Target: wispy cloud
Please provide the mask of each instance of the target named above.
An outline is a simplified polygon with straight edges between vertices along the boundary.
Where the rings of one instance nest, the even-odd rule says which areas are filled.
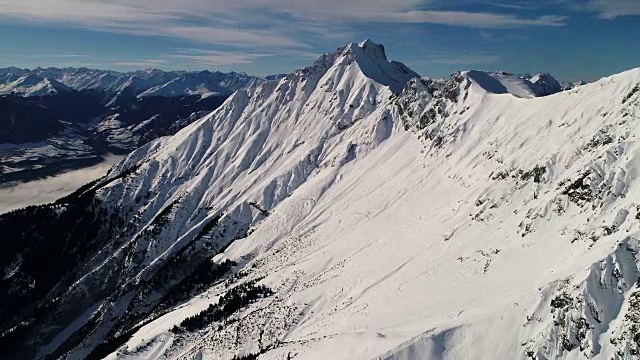
[[[151,67],[167,65],[169,62],[168,60],[160,59],[134,59],[127,61],[116,61],[111,64],[115,66],[130,67]]]
[[[21,23],[58,24],[71,27],[144,36],[157,36],[185,41],[188,46],[214,48],[206,53],[168,54],[170,58],[193,64],[211,66],[247,64],[272,56],[287,56],[298,59],[310,58],[312,45],[351,41],[367,36],[361,31],[367,27],[393,24],[432,24],[479,29],[508,29],[530,27],[558,27],[566,25],[566,17],[551,14],[546,16],[526,16],[521,5],[503,7],[502,1],[496,5],[500,12],[461,11],[445,0],[322,0],[145,0],[0,0],[0,20],[17,20]],[[145,61],[127,60],[118,63],[124,66],[144,65]]]
[[[566,25],[566,17],[553,15],[539,17],[537,18],[524,18],[509,14],[482,13],[458,11],[431,11],[420,10],[403,13],[390,14],[380,18],[379,20],[397,22],[420,23],[428,23],[444,25],[469,27],[474,28],[514,28],[528,26],[553,26],[557,27]]]
[[[262,58],[272,56],[272,54],[255,53],[251,53],[231,51],[205,50],[190,49],[188,52],[177,54],[171,54],[169,56],[180,61],[205,66],[223,66],[239,64],[247,64],[252,63],[256,60]]]
[[[426,8],[431,2],[416,0],[391,0],[385,1],[353,0],[349,1],[337,0],[316,1],[312,0],[236,0],[232,1],[212,0],[97,0],[93,1],[75,0],[0,0],[1,17],[38,22],[45,21],[63,23],[107,31],[123,32],[141,35],[157,35],[232,46],[275,46],[292,48],[309,46],[300,35],[322,33],[328,37],[336,37],[345,31],[344,26],[336,26],[351,21],[357,23],[385,22],[390,23],[425,23],[478,28],[506,28],[530,26],[564,26],[564,18],[554,15],[530,18],[510,14],[496,13],[434,10]]]
[[[81,58],[88,57],[88,55],[80,54],[15,54],[14,57],[19,58],[45,58],[43,59],[50,58]]]
[[[496,63],[501,61],[501,57],[497,55],[464,55],[460,56],[441,56],[430,58],[429,61],[434,63],[452,65],[470,65],[491,64]]]
[[[172,26],[162,29],[158,29],[158,33],[177,38],[188,39],[202,43],[216,44],[240,47],[250,47],[254,46],[262,48],[268,47],[287,48],[307,48],[311,46],[290,36],[279,34],[279,30],[275,29],[265,30],[258,30],[200,26]]]
[[[301,59],[314,59],[318,57],[318,53],[304,50],[288,49],[276,52],[256,52],[234,51],[208,50],[198,49],[182,49],[178,53],[166,55],[169,57],[185,63],[190,63],[191,65],[220,67],[225,66],[243,64],[249,64],[259,59],[278,56],[289,56]]]
[[[640,15],[640,1],[636,0],[592,0],[585,2],[576,2],[577,5],[585,9],[597,12],[602,18],[611,19],[622,16],[636,16]]]
[[[489,5],[500,8],[516,10],[531,10],[538,9],[540,5],[538,4],[523,4],[519,3],[515,4],[514,3],[494,2],[487,2],[487,5]]]
[[[496,35],[490,32],[484,31],[480,31],[479,34],[482,38],[488,41],[497,41],[498,39]]]

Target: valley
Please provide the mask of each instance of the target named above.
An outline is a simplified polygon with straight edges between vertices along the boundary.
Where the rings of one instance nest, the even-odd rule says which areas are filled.
[[[97,164],[69,170],[39,179],[26,182],[13,182],[5,183],[0,186],[0,214],[33,205],[40,205],[50,203],[60,198],[70,194],[86,183],[105,176],[110,168],[116,163],[121,160],[124,156],[114,155],[107,155]]]

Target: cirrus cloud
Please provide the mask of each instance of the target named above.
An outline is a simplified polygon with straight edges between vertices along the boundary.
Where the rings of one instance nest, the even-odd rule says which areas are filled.
[[[510,28],[532,26],[563,26],[565,18],[553,15],[529,18],[507,13],[499,13],[435,10],[428,8],[434,1],[402,0],[372,1],[368,0],[326,0],[321,2],[313,0],[236,0],[232,1],[214,0],[97,0],[93,1],[73,0],[0,0],[0,19],[17,19],[21,21],[62,23],[72,26],[98,30],[150,36],[163,36],[203,43],[241,47],[259,47],[302,48],[309,47],[307,36],[323,36],[334,38],[349,28],[348,24],[371,23],[424,23],[473,28]]]
[[[430,59],[430,62],[441,64],[454,65],[468,65],[491,64],[496,63],[501,61],[501,57],[497,55],[463,55],[461,56],[448,56],[434,57]]]
[[[581,6],[599,13],[602,18],[611,19],[622,16],[636,16],[640,15],[640,1],[636,0],[591,0]]]

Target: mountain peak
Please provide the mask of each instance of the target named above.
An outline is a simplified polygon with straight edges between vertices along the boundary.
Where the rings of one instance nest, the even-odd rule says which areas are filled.
[[[343,52],[344,57],[357,63],[363,74],[377,82],[388,86],[392,91],[397,93],[401,92],[406,82],[412,78],[419,77],[419,75],[400,62],[390,61],[387,58],[384,46],[382,44],[378,44],[367,38],[359,44],[354,43],[348,44]]]
[[[528,98],[546,96],[562,91],[561,85],[548,73],[538,73],[533,76],[528,75],[520,76],[505,71],[487,72],[477,70],[461,71],[462,76],[469,79],[485,91],[489,93],[498,94],[510,94],[517,97],[524,98]]]
[[[317,73],[323,73],[332,67],[347,67],[355,64],[362,74],[366,77],[380,84],[388,86],[392,92],[397,93],[401,92],[406,82],[412,78],[419,77],[419,75],[400,62],[387,60],[384,45],[374,43],[371,39],[366,39],[359,43],[352,43],[338,48],[332,53],[326,53],[320,56],[313,65],[300,70],[299,71],[304,74]]]
[[[364,56],[385,61],[388,61],[386,55],[384,45],[375,43],[370,39],[368,38],[363,41],[359,43],[351,43],[347,45],[342,48],[342,55],[351,55],[357,58],[357,57]]]
[[[45,79],[41,77],[34,74],[26,74],[13,82],[13,85],[28,86],[33,86],[43,81]]]
[[[56,93],[59,91],[66,91],[64,92],[72,91],[72,89],[54,79],[46,77],[41,77],[34,74],[26,74],[12,82],[0,86],[0,94],[7,94],[12,93],[19,94],[23,96],[38,96]]]

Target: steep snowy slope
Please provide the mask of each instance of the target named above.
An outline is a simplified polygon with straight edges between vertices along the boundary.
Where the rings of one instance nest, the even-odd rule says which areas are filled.
[[[381,46],[365,42],[350,45],[323,56],[313,65],[281,79],[262,83],[257,87],[236,92],[218,111],[188,127],[177,135],[151,144],[134,153],[112,171],[111,176],[89,188],[86,195],[77,194],[62,201],[66,209],[64,213],[81,212],[68,219],[76,223],[75,228],[91,227],[98,235],[77,234],[53,241],[66,242],[46,253],[30,240],[39,236],[35,229],[30,235],[17,234],[26,250],[6,253],[5,258],[12,263],[18,257],[26,264],[41,256],[60,258],[68,255],[61,249],[68,248],[81,259],[79,268],[63,268],[44,279],[37,269],[15,269],[3,284],[11,290],[6,310],[20,306],[22,299],[44,296],[57,299],[55,304],[49,305],[53,312],[28,330],[40,333],[39,341],[48,341],[84,311],[82,306],[101,304],[99,318],[86,338],[62,339],[82,342],[72,347],[61,343],[43,348],[41,355],[63,350],[81,357],[92,351],[98,343],[145,318],[177,283],[231,241],[246,236],[248,228],[289,195],[319,168],[345,163],[366,152],[390,135],[392,124],[390,111],[380,104],[389,104],[392,92],[384,83],[395,87],[416,75],[398,63],[388,63]],[[346,130],[366,117],[375,118],[357,131],[373,135],[356,137],[352,143],[345,143]],[[111,213],[111,221],[103,222],[96,230],[93,218]],[[13,221],[21,222],[19,215],[5,217],[6,228]],[[21,285],[34,280],[40,284],[28,290]],[[66,220],[52,220],[53,227]],[[43,237],[51,231],[42,229]],[[160,294],[149,298],[151,292]]]
[[[400,63],[388,62],[382,46],[366,41],[324,55],[313,65],[282,78],[236,92],[217,110],[170,137],[159,139],[130,154],[105,177],[52,206],[0,217],[0,229],[16,240],[0,258],[5,270],[1,291],[4,350],[16,357],[219,359],[245,358],[280,359],[634,359],[639,349],[638,226],[637,154],[640,150],[636,135],[640,126],[640,68],[565,92],[535,99],[515,92],[490,74],[463,71],[446,80],[421,79]],[[38,258],[62,259],[70,252],[75,258],[45,272],[33,264]],[[11,229],[24,222],[32,224],[29,234]],[[55,241],[43,242],[51,232],[58,234]],[[496,80],[508,91],[493,91]],[[37,305],[21,309],[27,298]]]
[[[438,122],[443,136],[437,147],[427,139],[425,150],[410,134],[399,131],[362,159],[322,170],[276,209],[248,238],[235,243],[219,259],[247,260],[248,273],[259,278],[277,294],[239,316],[239,322],[192,335],[175,336],[166,330],[217,300],[215,295],[225,291],[224,284],[150,324],[133,336],[125,355],[154,354],[181,338],[168,355],[212,358],[265,351],[261,358],[341,358],[438,359],[590,358],[594,356],[631,358],[637,349],[632,328],[634,310],[628,310],[637,289],[637,220],[632,220],[638,195],[633,196],[635,142],[628,142],[639,117],[637,94],[622,102],[640,80],[640,71],[634,70],[576,91],[542,99],[519,99],[508,94],[496,95],[484,92],[472,78],[461,76],[458,98],[444,110]],[[355,137],[376,138],[358,128],[375,123],[375,117],[365,119],[345,132]]]
[[[474,80],[461,74],[452,81],[460,86],[450,96],[432,124],[440,128],[440,140],[420,142],[410,133],[393,126],[391,135],[368,154],[356,154],[350,162],[329,162],[282,203],[270,211],[270,215],[245,239],[233,243],[217,260],[231,259],[242,265],[244,276],[258,279],[275,293],[236,315],[233,321],[214,322],[202,332],[168,331],[188,316],[198,314],[229,290],[229,283],[222,283],[138,330],[119,352],[119,357],[218,358],[230,358],[235,354],[263,353],[259,359],[441,359],[591,359],[634,359],[638,350],[638,237],[636,175],[638,144],[634,134],[640,121],[640,68],[568,92],[540,99],[521,99],[508,94],[488,94]],[[380,122],[371,115],[344,131],[345,144],[377,139],[371,128]],[[403,107],[403,101],[416,95],[409,87],[398,100],[394,119],[421,133]],[[436,90],[432,102],[441,94]]]

